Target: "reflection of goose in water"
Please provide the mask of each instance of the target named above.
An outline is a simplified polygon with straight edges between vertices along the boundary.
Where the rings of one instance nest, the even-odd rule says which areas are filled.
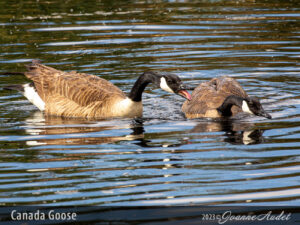
[[[223,140],[225,141],[232,144],[243,144],[247,145],[254,144],[258,144],[263,142],[263,137],[262,135],[264,131],[259,129],[253,129],[255,130],[251,130],[247,131],[248,130],[242,131],[233,131],[225,135],[228,137]]]
[[[225,117],[229,117],[234,116],[240,112],[244,112],[258,116],[262,116],[271,119],[271,115],[268,114],[263,108],[258,98],[254,97],[249,97],[238,82],[232,78],[225,76],[218,78],[214,78],[210,81],[201,83],[192,93],[192,99],[189,101],[185,101],[182,107],[182,110],[186,117],[190,119],[195,118],[212,117],[210,118]]]
[[[143,124],[136,120],[130,121],[131,120],[105,121],[88,121],[83,119],[65,118],[53,116],[45,116],[42,112],[36,111],[31,118],[26,119],[26,125],[25,129],[28,134],[36,136],[35,140],[25,142],[30,146],[37,145],[87,145],[109,143],[114,143],[120,141],[142,139],[144,130]],[[129,129],[133,130],[130,134],[122,136],[110,136],[109,130],[118,129],[118,130],[125,129]]]
[[[258,144],[262,142],[263,142],[263,136],[262,136],[264,131],[259,129],[255,129],[255,128],[254,124],[249,123],[241,122],[237,120],[224,120],[220,121],[203,121],[198,124],[192,129],[191,128],[190,133],[215,132],[223,131],[224,132],[226,137],[223,141],[233,144],[242,144],[246,145],[253,144]],[[200,136],[203,138],[205,135]],[[208,136],[211,138],[211,135]]]
[[[254,124],[238,121],[240,120],[227,120],[209,121],[205,120],[200,122],[193,128],[189,130],[181,131],[171,131],[165,132],[158,134],[160,139],[164,139],[165,141],[157,143],[150,140],[145,140],[145,139],[137,144],[145,148],[158,148],[159,153],[164,153],[161,158],[146,159],[142,162],[152,162],[156,163],[155,167],[166,170],[172,168],[181,168],[186,166],[183,159],[181,158],[179,153],[182,152],[187,153],[191,152],[199,151],[199,149],[189,148],[183,150],[178,147],[185,145],[189,145],[195,139],[201,139],[201,142],[207,142],[211,143],[212,139],[219,142],[220,138],[225,142],[236,145],[243,145],[258,144],[264,142],[263,135],[263,130],[256,129]],[[173,136],[179,133],[186,137],[182,139],[168,140],[168,137]],[[167,175],[167,173],[163,176],[173,176],[172,173]],[[225,132],[220,134],[215,132]],[[184,134],[193,134],[187,136]],[[175,140],[175,143],[169,143]]]

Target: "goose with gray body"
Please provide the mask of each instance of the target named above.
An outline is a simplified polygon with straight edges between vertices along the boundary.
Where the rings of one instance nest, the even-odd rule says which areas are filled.
[[[209,117],[213,118],[222,117],[230,117],[235,115],[240,112],[244,112],[256,115],[265,117],[271,119],[271,115],[266,112],[263,108],[258,98],[254,97],[249,97],[238,82],[234,79],[226,76],[222,76],[224,77],[214,78],[207,82],[202,83],[193,91],[192,95],[192,99],[189,101],[185,101],[182,107],[183,112],[187,118],[196,118]]]
[[[156,72],[145,72],[138,78],[128,96],[117,87],[110,82],[106,80],[96,76],[83,73],[79,73],[74,71],[70,72],[65,72],[43,65],[36,61],[28,66],[28,71],[23,74],[34,82],[22,85],[12,85],[3,88],[7,89],[18,90],[32,103],[48,115],[53,115],[67,117],[101,118],[122,117],[141,117],[143,112],[142,99],[142,94],[144,90],[149,83],[153,83],[157,86],[168,92],[174,93],[190,99],[190,95],[185,89],[179,77],[175,75],[171,74],[162,75]]]

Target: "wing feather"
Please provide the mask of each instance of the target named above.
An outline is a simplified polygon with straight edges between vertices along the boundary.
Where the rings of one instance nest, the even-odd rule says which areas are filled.
[[[107,101],[109,101],[113,98],[125,98],[126,96],[120,89],[108,81],[96,76],[83,73],[78,73],[74,71],[69,72],[65,72],[40,64],[37,62],[33,62],[28,68],[29,71],[24,74],[34,82],[35,86],[40,97],[44,100],[46,104],[53,96],[57,97],[58,95],[66,99],[66,100],[70,100],[76,103],[80,106],[87,106],[92,104],[96,102],[103,104]]]

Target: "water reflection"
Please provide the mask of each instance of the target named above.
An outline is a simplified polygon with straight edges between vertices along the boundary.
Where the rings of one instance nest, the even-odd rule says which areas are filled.
[[[84,119],[66,118],[51,116],[46,116],[41,112],[37,111],[32,116],[25,120],[26,124],[24,128],[27,134],[35,136],[48,137],[46,138],[38,138],[38,140],[29,141],[25,142],[30,146],[39,145],[97,145],[107,143],[113,143],[121,141],[129,141],[139,139],[143,139],[144,128],[142,123],[138,120],[108,121],[109,120],[97,121],[89,121]],[[111,136],[111,132],[105,133],[105,131],[115,130],[119,130],[121,129],[130,129],[132,133],[118,136]]]
[[[192,129],[190,131],[191,133],[214,132],[220,132],[220,131],[224,132],[224,137],[225,135],[224,141],[233,144],[241,144],[245,145],[254,144],[258,144],[263,142],[263,136],[262,136],[264,131],[260,129],[257,129],[255,125],[254,124],[241,121],[237,120],[232,120],[228,119],[230,120],[210,121],[209,122],[203,121],[201,122]],[[202,135],[201,135],[201,138],[208,138]],[[209,137],[212,138],[211,134]]]
[[[180,147],[189,143],[188,139],[184,139],[179,142],[170,144],[162,143],[155,143],[145,137],[144,122],[148,123],[152,120],[139,118],[132,120],[110,120],[94,121],[76,118],[66,118],[51,116],[46,116],[41,112],[37,111],[31,116],[25,120],[24,128],[27,134],[31,135],[34,139],[26,141],[26,144],[30,146],[48,145],[65,146],[81,146],[98,145],[112,143],[116,143],[122,141],[131,141],[136,140],[133,144],[145,148],[160,147],[163,149]],[[193,139],[198,138],[204,140],[214,138],[222,137],[224,141],[233,144],[239,144],[246,145],[262,143],[264,141],[263,134],[264,130],[256,128],[255,124],[234,119],[230,120],[205,120],[201,121],[191,129],[188,129],[182,132],[187,133],[200,135],[193,135]],[[172,134],[172,132],[160,133],[161,138]],[[119,130],[122,135],[117,136],[113,135]]]

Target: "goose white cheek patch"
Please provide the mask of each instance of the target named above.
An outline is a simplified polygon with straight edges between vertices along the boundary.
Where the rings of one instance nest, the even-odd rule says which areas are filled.
[[[246,101],[244,99],[243,101],[242,108],[243,112],[249,113],[252,114],[254,113],[250,110],[248,105]]]
[[[168,86],[168,85],[165,78],[163,77],[161,77],[160,80],[160,85],[161,89],[162,89],[168,92],[173,93],[175,92]]]

